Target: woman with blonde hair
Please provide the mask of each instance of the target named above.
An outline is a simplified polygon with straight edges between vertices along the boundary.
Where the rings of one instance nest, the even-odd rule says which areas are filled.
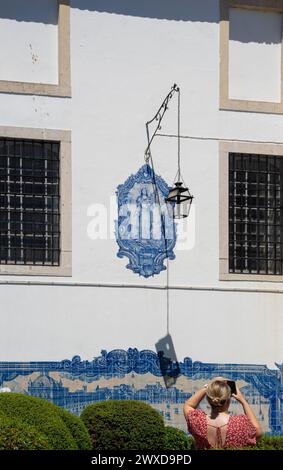
[[[203,387],[185,402],[184,407],[184,413],[187,423],[189,432],[193,435],[198,449],[217,448],[236,448],[254,445],[256,444],[256,438],[261,435],[261,428],[250,406],[237,386],[236,393],[232,395],[230,386],[227,384],[227,380],[221,377],[217,377]],[[244,413],[239,415],[229,415],[228,411],[230,404],[231,397],[235,398],[243,407]],[[211,407],[211,411],[208,415],[203,411],[197,408],[199,404],[205,396]]]

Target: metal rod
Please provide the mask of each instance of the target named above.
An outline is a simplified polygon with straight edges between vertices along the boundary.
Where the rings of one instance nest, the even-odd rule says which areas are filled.
[[[61,287],[83,287],[112,288],[141,289],[164,290],[170,289],[171,290],[203,291],[222,292],[235,292],[273,294],[283,294],[283,289],[275,289],[247,288],[229,287],[207,286],[172,285],[164,285],[132,284],[110,283],[77,282],[51,281],[26,281],[0,280],[0,286],[10,285],[42,287],[43,286],[50,287],[48,286]],[[276,281],[280,284],[283,281]]]
[[[182,135],[181,134],[180,139],[196,140],[203,141],[213,141],[220,142],[218,141],[236,142],[251,143],[268,144],[276,144],[283,145],[282,139],[281,141],[261,141],[257,140],[239,139],[231,138],[217,137],[207,136],[209,137],[198,136],[186,135]],[[160,137],[174,138],[178,138],[178,135],[172,134],[168,134],[156,133],[155,136]]]
[[[165,98],[162,103],[158,110],[152,119],[146,122],[146,128],[148,143],[147,147],[145,151],[145,160],[148,161],[151,155],[150,148],[152,142],[154,138],[157,133],[161,128],[160,124],[161,124],[163,118],[168,108],[168,103],[173,96],[175,92],[179,92],[179,88],[175,83]],[[154,120],[158,121],[158,123],[150,139],[149,134],[149,126]]]
[[[180,89],[178,88],[178,124],[178,130],[177,134],[178,138],[178,177],[177,181],[179,181],[181,180],[180,163]]]

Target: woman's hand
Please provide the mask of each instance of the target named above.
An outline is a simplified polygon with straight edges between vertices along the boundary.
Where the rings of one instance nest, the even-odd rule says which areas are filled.
[[[241,392],[237,385],[236,384],[236,389],[237,393],[236,394],[232,394],[232,397],[236,399],[236,400],[242,404],[245,400],[245,398],[243,394]]]
[[[236,399],[238,402],[242,403],[246,401],[244,396],[241,392],[237,385],[236,384],[236,389],[237,393],[236,394],[232,394],[232,397]],[[212,381],[212,382],[216,380],[225,382],[226,384],[228,379],[226,379],[222,377],[215,377]]]

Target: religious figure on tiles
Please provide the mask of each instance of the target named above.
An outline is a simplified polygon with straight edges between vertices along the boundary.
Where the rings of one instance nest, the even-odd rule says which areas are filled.
[[[116,239],[119,246],[118,257],[128,256],[130,262],[126,267],[145,277],[152,276],[159,273],[166,268],[163,264],[164,259],[168,258],[171,259],[175,258],[173,251],[176,241],[176,229],[173,217],[173,208],[170,204],[166,204],[165,200],[170,189],[162,178],[154,174],[150,166],[146,164],[134,175],[130,176],[123,185],[119,185],[117,189],[118,209],[118,219],[116,222]]]
[[[138,219],[139,229],[139,239],[151,239],[151,202],[149,197],[147,191],[146,187],[142,187],[140,195],[137,199],[136,204],[138,208],[139,220]]]

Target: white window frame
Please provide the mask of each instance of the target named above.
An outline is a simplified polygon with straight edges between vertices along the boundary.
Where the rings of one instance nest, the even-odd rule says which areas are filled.
[[[70,56],[70,0],[58,0],[58,84],[33,83],[18,81],[0,80],[0,92],[9,93],[41,95],[67,97],[71,97],[71,79]]]
[[[0,275],[17,275],[72,276],[72,198],[71,159],[71,131],[67,130],[61,130],[15,127],[7,127],[0,126],[0,136],[7,138],[29,139],[60,142],[60,185],[59,189],[60,199],[60,262],[59,266],[27,265],[5,264],[0,264]]]
[[[280,114],[283,113],[283,35],[282,33],[281,52],[281,102],[257,101],[238,99],[233,99],[229,98],[229,19],[229,12],[230,8],[236,8],[253,10],[257,11],[274,12],[283,14],[283,0],[220,0],[220,94],[219,92],[220,100],[219,106],[221,110],[245,111],[250,112],[259,112]]]
[[[283,276],[279,275],[230,273],[229,270],[229,153],[238,153],[257,154],[283,156],[283,144],[267,144],[239,142],[220,141],[219,144],[219,280],[228,281],[226,280],[248,281],[283,282]]]

